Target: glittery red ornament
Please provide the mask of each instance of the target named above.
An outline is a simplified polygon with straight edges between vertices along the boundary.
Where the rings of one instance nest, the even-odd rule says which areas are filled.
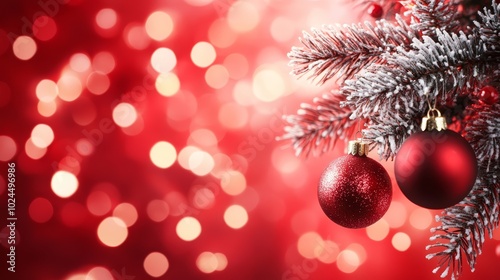
[[[371,4],[367,11],[367,12],[371,17],[376,18],[380,18],[383,14],[383,7],[378,4],[375,3]]]
[[[490,105],[492,105],[498,102],[500,97],[498,92],[496,88],[492,86],[483,86],[478,94],[479,99],[480,97],[480,101]]]
[[[474,152],[469,143],[456,132],[449,130],[433,130],[419,132],[409,137],[402,145],[396,156],[394,168],[396,180],[402,192],[409,200],[418,205],[426,208],[435,209],[447,208],[461,201],[471,190],[475,182],[477,174],[477,160]]]
[[[355,155],[349,154],[341,157],[332,162],[324,171],[319,182],[318,193],[319,204],[327,216],[334,222],[344,227],[351,228],[360,228],[369,226],[379,220],[386,212],[389,207],[392,196],[392,190],[390,178],[383,166],[376,161],[364,155]]]

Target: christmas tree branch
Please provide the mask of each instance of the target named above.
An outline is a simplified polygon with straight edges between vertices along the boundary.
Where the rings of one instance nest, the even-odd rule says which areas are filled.
[[[293,67],[292,74],[302,76],[311,71],[311,78],[319,78],[319,83],[321,84],[337,75],[344,80],[351,78],[357,73],[372,64],[382,62],[385,58],[385,53],[394,53],[397,46],[408,46],[412,39],[418,35],[398,16],[394,25],[383,20],[377,21],[374,26],[367,22],[363,25],[362,24],[326,26],[321,29],[312,29],[311,33],[304,32],[301,41],[304,47],[293,47],[291,51],[288,55],[290,59],[289,64]]]
[[[285,127],[286,134],[281,137],[282,140],[291,139],[292,143],[297,155],[303,154],[308,155],[312,151],[326,152],[332,149],[338,139],[347,139],[352,133],[354,126],[357,122],[349,118],[351,112],[349,108],[340,106],[340,102],[345,99],[342,95],[330,93],[314,99],[312,104],[302,104],[296,115],[283,116],[285,120],[289,125]]]
[[[436,234],[429,239],[437,243],[427,246],[427,250],[438,248],[443,248],[439,252],[427,254],[427,259],[439,258],[438,265],[433,271],[435,273],[442,269],[441,277],[444,278],[451,272],[451,279],[455,279],[460,275],[464,256],[472,271],[474,271],[477,258],[481,253],[486,233],[492,239],[493,230],[497,228],[499,223],[499,218],[500,196],[499,198],[500,185],[496,184],[490,184],[485,180],[478,179],[474,188],[468,196],[460,203],[445,210],[440,217],[436,217],[436,220],[442,224],[430,230]]]
[[[412,20],[411,27],[415,30],[422,32],[423,35],[432,37],[436,35],[436,30],[444,30],[451,31],[455,30],[458,25],[458,21],[456,19],[456,5],[451,1],[429,0],[409,0],[405,5],[411,8]]]

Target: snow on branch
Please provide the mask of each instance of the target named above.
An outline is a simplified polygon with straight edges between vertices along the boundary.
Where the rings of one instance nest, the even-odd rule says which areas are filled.
[[[457,5],[452,2],[454,1],[425,0],[410,0],[406,5],[407,7],[411,7],[412,21],[411,26],[414,30],[421,31],[424,36],[433,36],[436,30],[444,30],[453,31],[458,25],[456,18],[457,13],[456,8]]]
[[[364,24],[342,25],[338,24],[334,25],[325,26],[321,29],[312,29],[311,33],[304,32],[303,36],[300,40],[304,47],[293,47],[291,51],[288,55],[290,59],[289,65],[293,67],[292,74],[302,76],[309,73],[312,79],[318,78],[320,84],[337,76],[343,80],[351,78],[357,73],[368,67],[369,65],[383,61],[386,53],[393,53],[398,46],[408,46],[412,39],[418,35],[397,15],[395,24],[382,20],[375,22],[375,26],[368,22]]]

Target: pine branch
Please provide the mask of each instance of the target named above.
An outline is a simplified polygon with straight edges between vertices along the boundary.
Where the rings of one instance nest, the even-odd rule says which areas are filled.
[[[486,234],[492,239],[493,231],[498,227],[499,221],[499,215],[500,199],[499,194],[500,188],[500,184],[489,184],[482,180],[478,179],[474,188],[468,196],[460,203],[452,207],[445,209],[440,217],[436,217],[436,220],[442,224],[430,230],[436,234],[429,239],[437,243],[427,246],[426,250],[438,248],[442,250],[435,253],[431,253],[426,256],[427,259],[439,258],[438,265],[433,271],[435,273],[442,269],[441,278],[448,276],[451,272],[451,279],[456,279],[462,272],[464,256],[472,271],[474,271],[477,258],[481,253]]]
[[[296,115],[283,116],[285,120],[289,125],[285,127],[286,134],[280,138],[282,140],[291,139],[292,143],[297,155],[304,154],[308,156],[310,152],[318,151],[322,153],[326,152],[332,149],[338,139],[346,139],[351,135],[355,124],[358,122],[349,118],[351,111],[349,108],[340,106],[340,102],[345,99],[342,95],[330,93],[324,95],[320,98],[315,98],[313,101],[314,105],[302,103]]]
[[[465,129],[465,136],[475,150],[479,165],[484,171],[491,174],[490,181],[493,182],[498,182],[498,175],[500,172],[500,104],[488,105],[479,103],[478,105],[472,106],[468,113],[472,116]]]
[[[489,53],[491,51],[496,52],[500,51],[500,5],[498,5],[493,1],[492,7],[493,11],[485,7],[483,11],[478,13],[481,19],[481,22],[474,21],[474,25],[476,26],[476,33],[479,38],[486,44],[486,48]]]
[[[466,89],[473,88],[477,82],[477,74],[485,72],[488,66],[497,66],[500,59],[499,53],[496,57],[485,56],[483,47],[474,36],[467,37],[463,32],[458,35],[436,30],[438,36],[437,41],[425,36],[422,42],[414,38],[412,45],[414,50],[407,51],[398,47],[398,53],[389,58],[386,64],[371,68],[354,80],[348,80],[341,92],[347,96],[345,105],[356,107],[351,117],[368,117],[376,113],[388,116],[393,108],[397,108],[402,96],[416,101],[427,92],[436,96],[442,92],[449,96],[455,95]]]
[[[432,37],[436,35],[436,30],[441,30],[454,31],[459,23],[456,19],[457,13],[456,5],[451,1],[429,0],[411,0],[405,5],[411,7],[412,21],[411,26],[414,30],[422,32],[423,35]]]
[[[319,78],[319,83],[321,84],[337,75],[343,80],[351,78],[357,73],[375,63],[380,63],[385,60],[386,53],[393,53],[398,46],[408,46],[412,39],[418,36],[398,15],[394,24],[389,23],[384,20],[377,21],[374,26],[367,22],[363,25],[362,24],[326,26],[321,29],[312,29],[311,33],[304,32],[303,36],[300,40],[305,47],[293,47],[291,51],[288,55],[290,59],[289,65],[293,67],[292,74],[302,76],[307,73],[311,73],[310,78]]]

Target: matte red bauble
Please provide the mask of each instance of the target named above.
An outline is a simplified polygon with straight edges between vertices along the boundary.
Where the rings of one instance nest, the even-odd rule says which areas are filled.
[[[318,197],[320,205],[325,214],[334,222],[344,227],[351,228],[360,228],[369,226],[379,220],[386,212],[391,202],[392,196],[392,192],[391,181],[389,176],[382,165],[369,157],[349,154],[341,157],[332,162],[324,171],[319,182],[318,193]]]
[[[449,130],[438,131],[434,130],[419,132],[409,137],[402,145],[396,156],[394,169],[396,180],[403,194],[412,202],[423,207],[433,209],[440,209],[452,206],[464,199],[471,190],[475,182],[477,174],[477,160],[474,152],[469,143],[456,132]]]

